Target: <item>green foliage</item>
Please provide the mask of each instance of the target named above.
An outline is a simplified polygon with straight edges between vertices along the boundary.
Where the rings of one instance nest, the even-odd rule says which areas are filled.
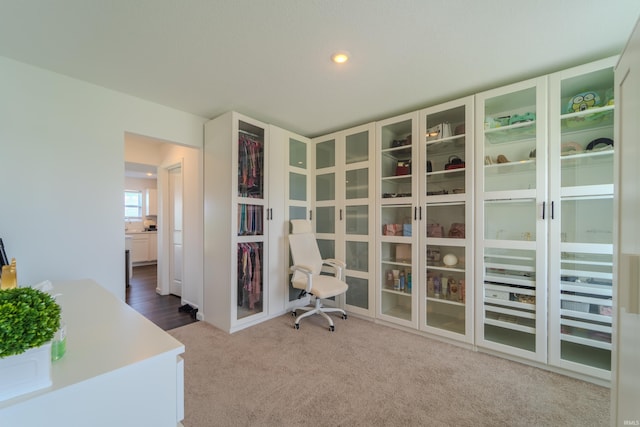
[[[39,347],[52,339],[60,324],[61,309],[52,296],[44,292],[28,287],[0,290],[0,358],[22,353],[31,348]]]

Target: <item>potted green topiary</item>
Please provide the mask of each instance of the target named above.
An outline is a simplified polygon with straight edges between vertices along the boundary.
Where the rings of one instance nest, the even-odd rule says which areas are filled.
[[[61,309],[53,297],[47,293],[30,287],[0,290],[0,377],[10,379],[0,382],[0,401],[28,392],[51,385],[50,371],[51,367],[51,341],[60,325]]]

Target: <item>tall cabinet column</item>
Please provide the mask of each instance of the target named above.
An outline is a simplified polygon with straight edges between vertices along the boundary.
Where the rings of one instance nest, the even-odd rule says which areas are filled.
[[[282,263],[282,255],[276,252],[270,260],[269,246],[270,238],[277,238],[277,229],[273,236],[269,236],[269,223],[274,211],[281,211],[284,205],[283,200],[276,192],[271,200],[269,194],[269,172],[270,164],[269,129],[268,125],[231,111],[205,124],[204,163],[205,244],[204,249],[204,320],[225,331],[232,332],[250,326],[266,319],[270,311],[269,272],[269,262]],[[281,306],[283,301],[273,301]]]
[[[543,77],[476,94],[476,224],[476,345],[543,363],[547,362],[547,263],[546,256],[548,217],[547,194],[547,121],[547,77]]]
[[[372,269],[374,256],[374,248],[368,237],[373,234],[374,220],[372,198],[374,183],[371,168],[371,162],[374,133],[374,124],[368,124],[314,139],[315,155],[314,219],[316,235],[322,257],[342,259],[346,262],[345,276],[349,289],[344,297],[339,297],[335,304],[344,304],[345,308],[351,312],[374,317],[374,286]]]

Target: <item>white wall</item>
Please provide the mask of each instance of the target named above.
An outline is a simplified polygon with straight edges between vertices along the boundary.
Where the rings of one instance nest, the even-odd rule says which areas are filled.
[[[28,285],[47,279],[57,281],[90,277],[120,298],[124,299],[124,245],[122,217],[122,191],[124,187],[124,134],[129,132],[175,142],[197,148],[202,147],[204,118],[199,117],[0,57],[0,236],[4,240],[8,256],[17,258],[19,284]]]

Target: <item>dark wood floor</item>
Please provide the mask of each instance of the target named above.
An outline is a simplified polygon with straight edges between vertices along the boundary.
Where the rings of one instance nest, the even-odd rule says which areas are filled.
[[[178,296],[172,295],[160,295],[156,293],[157,281],[157,265],[151,265],[147,266],[133,267],[133,275],[130,280],[130,285],[126,290],[126,301],[130,306],[164,330],[168,330],[189,324],[196,321],[191,314],[178,311],[181,304],[181,300]]]

